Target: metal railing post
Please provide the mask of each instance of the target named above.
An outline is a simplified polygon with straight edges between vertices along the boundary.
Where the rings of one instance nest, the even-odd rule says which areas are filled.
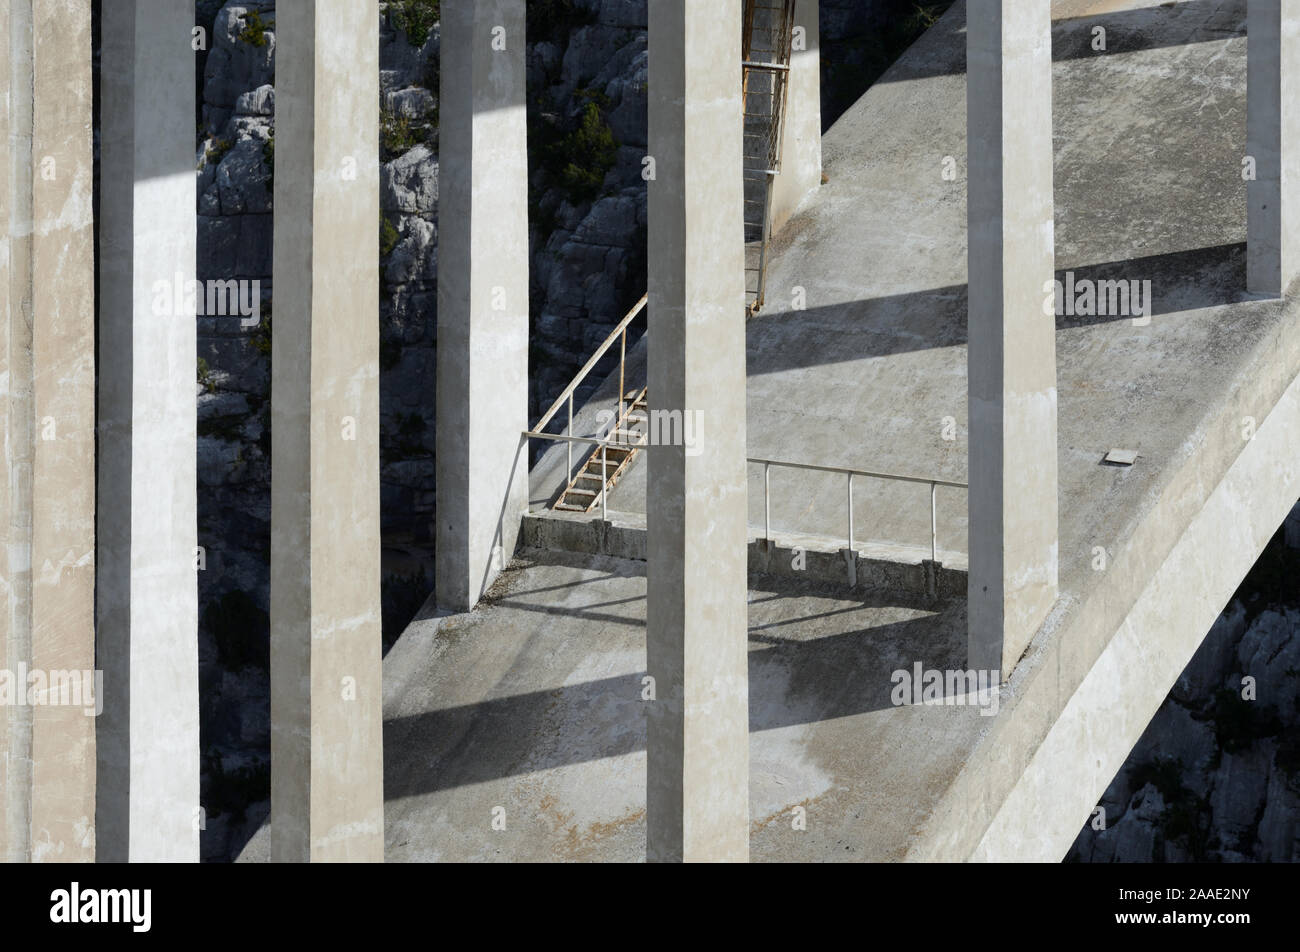
[[[937,562],[937,508],[936,499],[937,485],[934,481],[930,483],[931,494],[931,519],[932,537],[931,562]]]
[[[854,546],[853,527],[854,529],[853,480],[853,474],[849,473],[847,479],[847,499],[848,521],[848,547],[851,551]]]
[[[619,409],[618,418],[622,422],[624,415],[625,377],[626,335],[626,327],[621,333],[620,350],[620,362],[618,400]],[[624,430],[626,430],[626,424],[624,424]]]
[[[567,471],[566,480],[573,478],[572,452],[573,442],[570,440],[566,440],[567,454]],[[573,436],[573,397],[571,392],[568,398],[568,427],[566,432],[568,436]]]
[[[602,488],[601,492],[602,514],[602,520],[608,523],[607,498],[608,486],[607,463],[607,447],[605,443],[601,443],[601,450],[602,472]]]
[[[769,472],[770,468],[769,464],[764,462],[764,499],[765,521],[765,538],[770,548],[771,542],[770,519],[770,476]]]

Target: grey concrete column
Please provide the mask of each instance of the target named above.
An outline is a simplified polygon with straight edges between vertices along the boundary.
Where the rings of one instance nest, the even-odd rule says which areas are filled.
[[[976,668],[1010,672],[1057,597],[1058,527],[1056,421],[1055,324],[1041,306],[1054,275],[1053,178],[1050,5],[1019,0],[970,0],[968,7],[968,78],[969,250],[968,384],[969,388],[969,663]]]
[[[648,196],[649,314],[648,391],[652,419],[647,491],[648,566],[647,661],[657,696],[648,706],[647,851],[650,861],[745,861],[748,857],[748,756],[745,427],[746,420],[745,311],[743,260],[740,0],[658,0],[649,7],[649,149],[656,165]]]
[[[95,721],[84,711],[83,687],[93,694],[94,644],[93,620],[95,452],[92,95],[90,4],[9,0],[0,6],[0,274],[0,434],[4,458],[0,463],[0,660],[14,692],[0,708],[0,856],[9,861],[88,861],[94,859]],[[73,683],[50,692],[50,672],[76,672]]]
[[[106,8],[102,26],[99,383],[99,474],[97,611],[98,655],[108,691],[98,729],[97,856],[102,861],[199,861],[199,727],[196,548],[196,321],[192,285],[196,264],[196,182],[194,171],[193,5],[187,0],[120,0]]]
[[[383,861],[378,365],[378,10],[376,0],[283,0],[277,7],[277,117],[273,269],[275,312],[272,334],[272,543],[271,558],[272,856],[275,861]]]
[[[1247,154],[1254,164],[1255,178],[1247,183],[1248,209],[1247,281],[1250,292],[1273,295],[1282,295],[1300,270],[1300,0],[1249,0],[1247,25],[1248,43],[1248,117]]]
[[[791,55],[780,175],[773,182],[771,231],[779,230],[806,198],[820,187],[822,174],[821,137],[819,24],[819,0],[796,0],[794,21],[797,43],[801,41],[804,49],[794,48]]]
[[[527,461],[520,435],[527,427],[529,249],[528,244],[525,78],[526,68],[524,0],[445,0],[442,6],[441,45],[437,372],[436,377],[436,601],[443,608],[461,612],[472,608],[513,553],[527,498]]]

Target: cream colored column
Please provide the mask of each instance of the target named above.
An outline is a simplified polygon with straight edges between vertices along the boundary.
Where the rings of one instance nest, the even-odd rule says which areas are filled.
[[[88,861],[94,859],[95,720],[83,710],[93,696],[94,642],[93,624],[95,452],[92,94],[90,4],[45,0],[7,0],[0,8],[0,205],[0,392],[3,396],[3,457],[0,467],[0,659],[10,689],[0,707],[0,769],[0,856],[9,861]],[[51,693],[50,672],[75,672]]]
[[[969,415],[969,665],[1009,674],[1058,596],[1058,538],[1055,322],[1041,307],[1054,275],[1054,223],[1050,4],[1018,0],[968,0],[968,270],[969,274],[968,361]]]
[[[99,659],[109,691],[98,727],[97,840],[100,861],[198,862],[200,793],[196,546],[196,321],[193,299],[187,295],[196,267],[196,183],[194,168],[193,4],[188,0],[117,0],[107,8],[102,24],[99,381],[99,473],[97,617]]]
[[[740,0],[656,0],[649,8],[649,149],[655,173],[648,187],[649,323],[648,384],[652,431],[647,486],[648,570],[647,659],[657,698],[648,705],[647,852],[650,861],[746,861],[748,857],[748,770],[745,305],[743,259]]]
[[[527,460],[521,434],[527,427],[529,265],[525,15],[523,0],[446,0],[442,5],[436,429],[436,597],[439,607],[459,612],[472,608],[512,556],[527,503]]]
[[[378,365],[378,5],[372,0],[282,0],[277,7],[277,128],[275,189],[271,574],[272,858],[278,861],[383,861]]]
[[[793,38],[780,171],[773,183],[771,226],[773,232],[780,229],[805,199],[820,187],[822,171],[821,134],[819,0],[796,0]]]
[[[1254,178],[1247,181],[1248,205],[1247,282],[1249,291],[1269,295],[1282,295],[1300,271],[1300,0],[1249,0],[1247,20],[1248,65],[1248,116],[1247,155],[1254,168]]]

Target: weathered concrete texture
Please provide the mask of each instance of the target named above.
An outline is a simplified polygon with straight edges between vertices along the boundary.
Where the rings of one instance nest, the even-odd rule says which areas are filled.
[[[1300,0],[1248,0],[1248,122],[1246,154],[1254,164],[1254,178],[1248,184],[1248,287],[1252,292],[1277,295],[1288,288],[1300,268]]]
[[[512,555],[527,497],[527,461],[519,435],[527,426],[528,334],[528,213],[525,85],[526,59],[524,0],[448,0],[442,8],[438,292],[436,474],[436,589],[438,605],[453,611],[471,609]]]
[[[821,152],[820,57],[819,0],[795,0],[795,46],[802,44],[802,48],[792,49],[790,65],[780,171],[773,183],[770,214],[772,231],[779,230],[810,194],[820,187],[822,172]]]
[[[648,196],[648,398],[651,410],[678,414],[683,423],[667,444],[648,449],[647,512],[648,593],[647,658],[654,696],[647,720],[647,856],[654,861],[745,861],[748,857],[748,748],[746,726],[747,681],[743,611],[746,576],[744,284],[740,0],[699,4],[683,0],[662,0],[649,8],[649,150],[657,165]],[[697,418],[707,420],[708,436],[689,447],[685,444]]]
[[[1150,325],[1069,321],[1058,331],[1058,368],[1061,370],[1062,600],[1011,680],[1004,705],[1007,711],[973,751],[909,858],[1011,855],[1056,860],[1270,533],[1259,526],[1273,517],[1275,527],[1286,512],[1255,477],[1238,476],[1233,462],[1255,443],[1247,438],[1275,412],[1288,413],[1283,395],[1300,369],[1295,302],[1235,302],[1245,294],[1245,187],[1240,180],[1241,143],[1245,141],[1244,3],[1220,2],[1180,6],[1172,10],[1141,8],[1056,25],[1058,48],[1070,50],[1070,60],[1056,67],[1059,268],[1131,256],[1124,266],[1099,269],[1100,274],[1152,279],[1157,305]],[[1241,473],[1268,471],[1282,493],[1293,478],[1295,443],[1268,442],[1263,461],[1245,465]],[[1097,467],[1097,435],[1111,445],[1139,447],[1139,463],[1126,471]],[[1093,24],[1106,23],[1128,50],[1100,57],[1084,52]],[[1256,507],[1228,518],[1224,507]],[[1014,804],[1009,814],[994,819],[1006,801]],[[1061,813],[1051,815],[1050,799],[1060,801]],[[1044,759],[1029,767],[1041,743]]]
[[[645,732],[650,702],[643,699],[645,672],[645,563],[527,550],[474,613],[416,621],[386,658],[386,775],[389,861],[466,861],[642,860],[646,854]],[[893,705],[891,674],[921,658],[930,669],[961,665],[965,652],[965,615],[960,602],[849,598],[804,582],[759,577],[749,590],[748,620],[750,849],[753,860],[848,860],[901,858],[901,846],[959,764],[961,752],[990,721],[974,706]],[[796,807],[804,807],[808,829],[795,829]],[[505,829],[493,829],[493,809],[504,810]],[[265,855],[260,837],[243,858]]]
[[[1105,787],[1122,766],[1136,738],[1140,736],[1244,576],[1300,496],[1300,378],[1296,379],[1237,457],[1140,594],[1120,626],[1067,702],[976,847],[973,859],[1000,861],[1032,860],[1064,855],[1075,838],[1069,823],[1088,817]]]
[[[18,670],[90,672],[94,667],[93,599],[94,559],[94,348],[91,23],[89,4],[52,0],[12,0],[0,8],[0,133],[5,145],[0,156],[0,377],[5,413],[0,488],[0,663],[15,683],[16,703],[0,705],[0,786],[5,793],[0,822],[0,853],[6,860],[73,861],[94,859],[95,721],[77,704],[59,704],[43,689],[37,698],[24,698],[30,684]]]
[[[375,0],[300,0],[279,5],[278,108],[274,277],[277,303],[273,335],[271,670],[273,856],[282,861],[375,861],[383,858],[381,690],[378,371],[378,67],[378,11]]]
[[[929,551],[913,547],[879,545],[856,545],[850,557],[848,548],[828,546],[825,537],[786,535],[777,544],[751,532],[747,545],[749,573],[804,577],[840,585],[846,591],[957,595],[966,593],[967,578],[964,555],[942,551],[941,557],[952,562],[933,563],[929,558]],[[527,514],[523,521],[520,539],[521,546],[642,561],[646,561],[645,517],[635,514],[612,513],[609,521],[556,512]]]
[[[968,249],[969,576],[970,666],[1010,673],[1057,596],[1057,517],[1055,320],[1043,311],[1044,291],[1050,289],[1054,273],[1051,15],[1049,5],[1008,0],[969,0],[967,37]]]
[[[99,340],[99,474],[97,610],[98,656],[109,689],[98,725],[97,858],[102,861],[199,861],[199,739],[196,479],[195,302],[196,187],[191,124],[194,113],[193,52],[186,38],[194,20],[189,0],[125,0],[108,8],[103,24]]]

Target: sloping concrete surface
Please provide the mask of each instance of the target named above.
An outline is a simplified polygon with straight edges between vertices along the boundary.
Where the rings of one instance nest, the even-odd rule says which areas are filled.
[[[416,622],[386,659],[386,735],[389,860],[642,860],[645,848],[644,563],[527,550],[492,592],[490,602],[472,613]],[[901,858],[901,846],[938,791],[949,783],[984,719],[975,707],[894,707],[889,703],[890,672],[924,657],[930,667],[959,667],[965,651],[963,604],[849,601],[832,591],[757,579],[750,593],[751,848],[753,859]],[[794,829],[794,806],[808,813],[807,831]],[[505,830],[492,829],[495,807],[504,808]],[[916,738],[927,738],[920,751],[911,748]]]

